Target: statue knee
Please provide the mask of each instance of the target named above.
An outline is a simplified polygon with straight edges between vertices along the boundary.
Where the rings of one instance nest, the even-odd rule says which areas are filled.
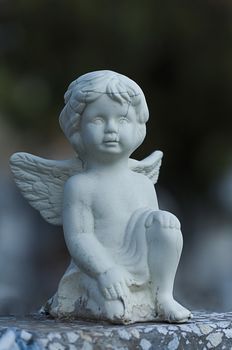
[[[168,212],[164,211],[153,211],[148,218],[146,224],[147,231],[146,232],[148,243],[153,243],[157,244],[157,241],[165,245],[172,246],[176,246],[177,243],[180,248],[183,241],[182,234],[180,228],[180,223],[176,216]]]

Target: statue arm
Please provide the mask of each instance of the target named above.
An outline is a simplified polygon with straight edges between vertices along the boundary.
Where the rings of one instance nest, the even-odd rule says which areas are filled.
[[[77,266],[90,276],[96,278],[101,274],[113,268],[115,264],[105,248],[98,240],[94,234],[94,220],[90,202],[88,197],[89,189],[85,183],[81,183],[74,177],[69,179],[65,186],[64,193],[63,218],[64,236],[69,252]]]

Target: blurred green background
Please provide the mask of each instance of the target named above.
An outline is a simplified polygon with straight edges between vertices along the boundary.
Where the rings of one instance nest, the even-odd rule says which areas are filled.
[[[185,246],[177,278],[176,294],[188,307],[215,310],[232,310],[232,274],[232,163],[232,99],[230,95],[232,86],[232,3],[228,0],[163,1],[153,0],[135,1],[43,0],[0,0],[0,168],[0,313],[28,312],[37,309],[55,290],[58,282],[68,263],[68,256],[62,236],[62,230],[46,224],[40,217],[21,197],[13,182],[8,166],[8,157],[15,151],[26,151],[45,157],[59,159],[69,157],[72,152],[59,127],[58,117],[63,105],[63,95],[69,83],[86,72],[103,69],[115,70],[130,77],[138,83],[144,91],[150,111],[146,140],[134,156],[140,160],[156,149],[161,149],[165,155],[157,188],[161,208],[170,210],[178,216],[182,223]]]

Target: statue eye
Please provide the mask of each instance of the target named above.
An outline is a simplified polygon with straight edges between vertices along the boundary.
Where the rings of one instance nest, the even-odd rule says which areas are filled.
[[[124,124],[129,123],[129,119],[126,117],[120,117],[119,119],[119,123],[122,124]]]
[[[97,117],[93,118],[92,122],[95,124],[103,124],[104,123],[104,119],[100,117]]]

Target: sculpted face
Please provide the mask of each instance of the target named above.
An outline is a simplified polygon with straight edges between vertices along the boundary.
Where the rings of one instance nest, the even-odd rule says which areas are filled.
[[[80,132],[84,149],[86,154],[94,155],[105,154],[124,154],[128,156],[141,144],[145,136],[145,125],[138,123],[135,109],[126,102],[122,104],[111,99],[104,93],[99,99],[87,105],[82,115],[80,128]]]

